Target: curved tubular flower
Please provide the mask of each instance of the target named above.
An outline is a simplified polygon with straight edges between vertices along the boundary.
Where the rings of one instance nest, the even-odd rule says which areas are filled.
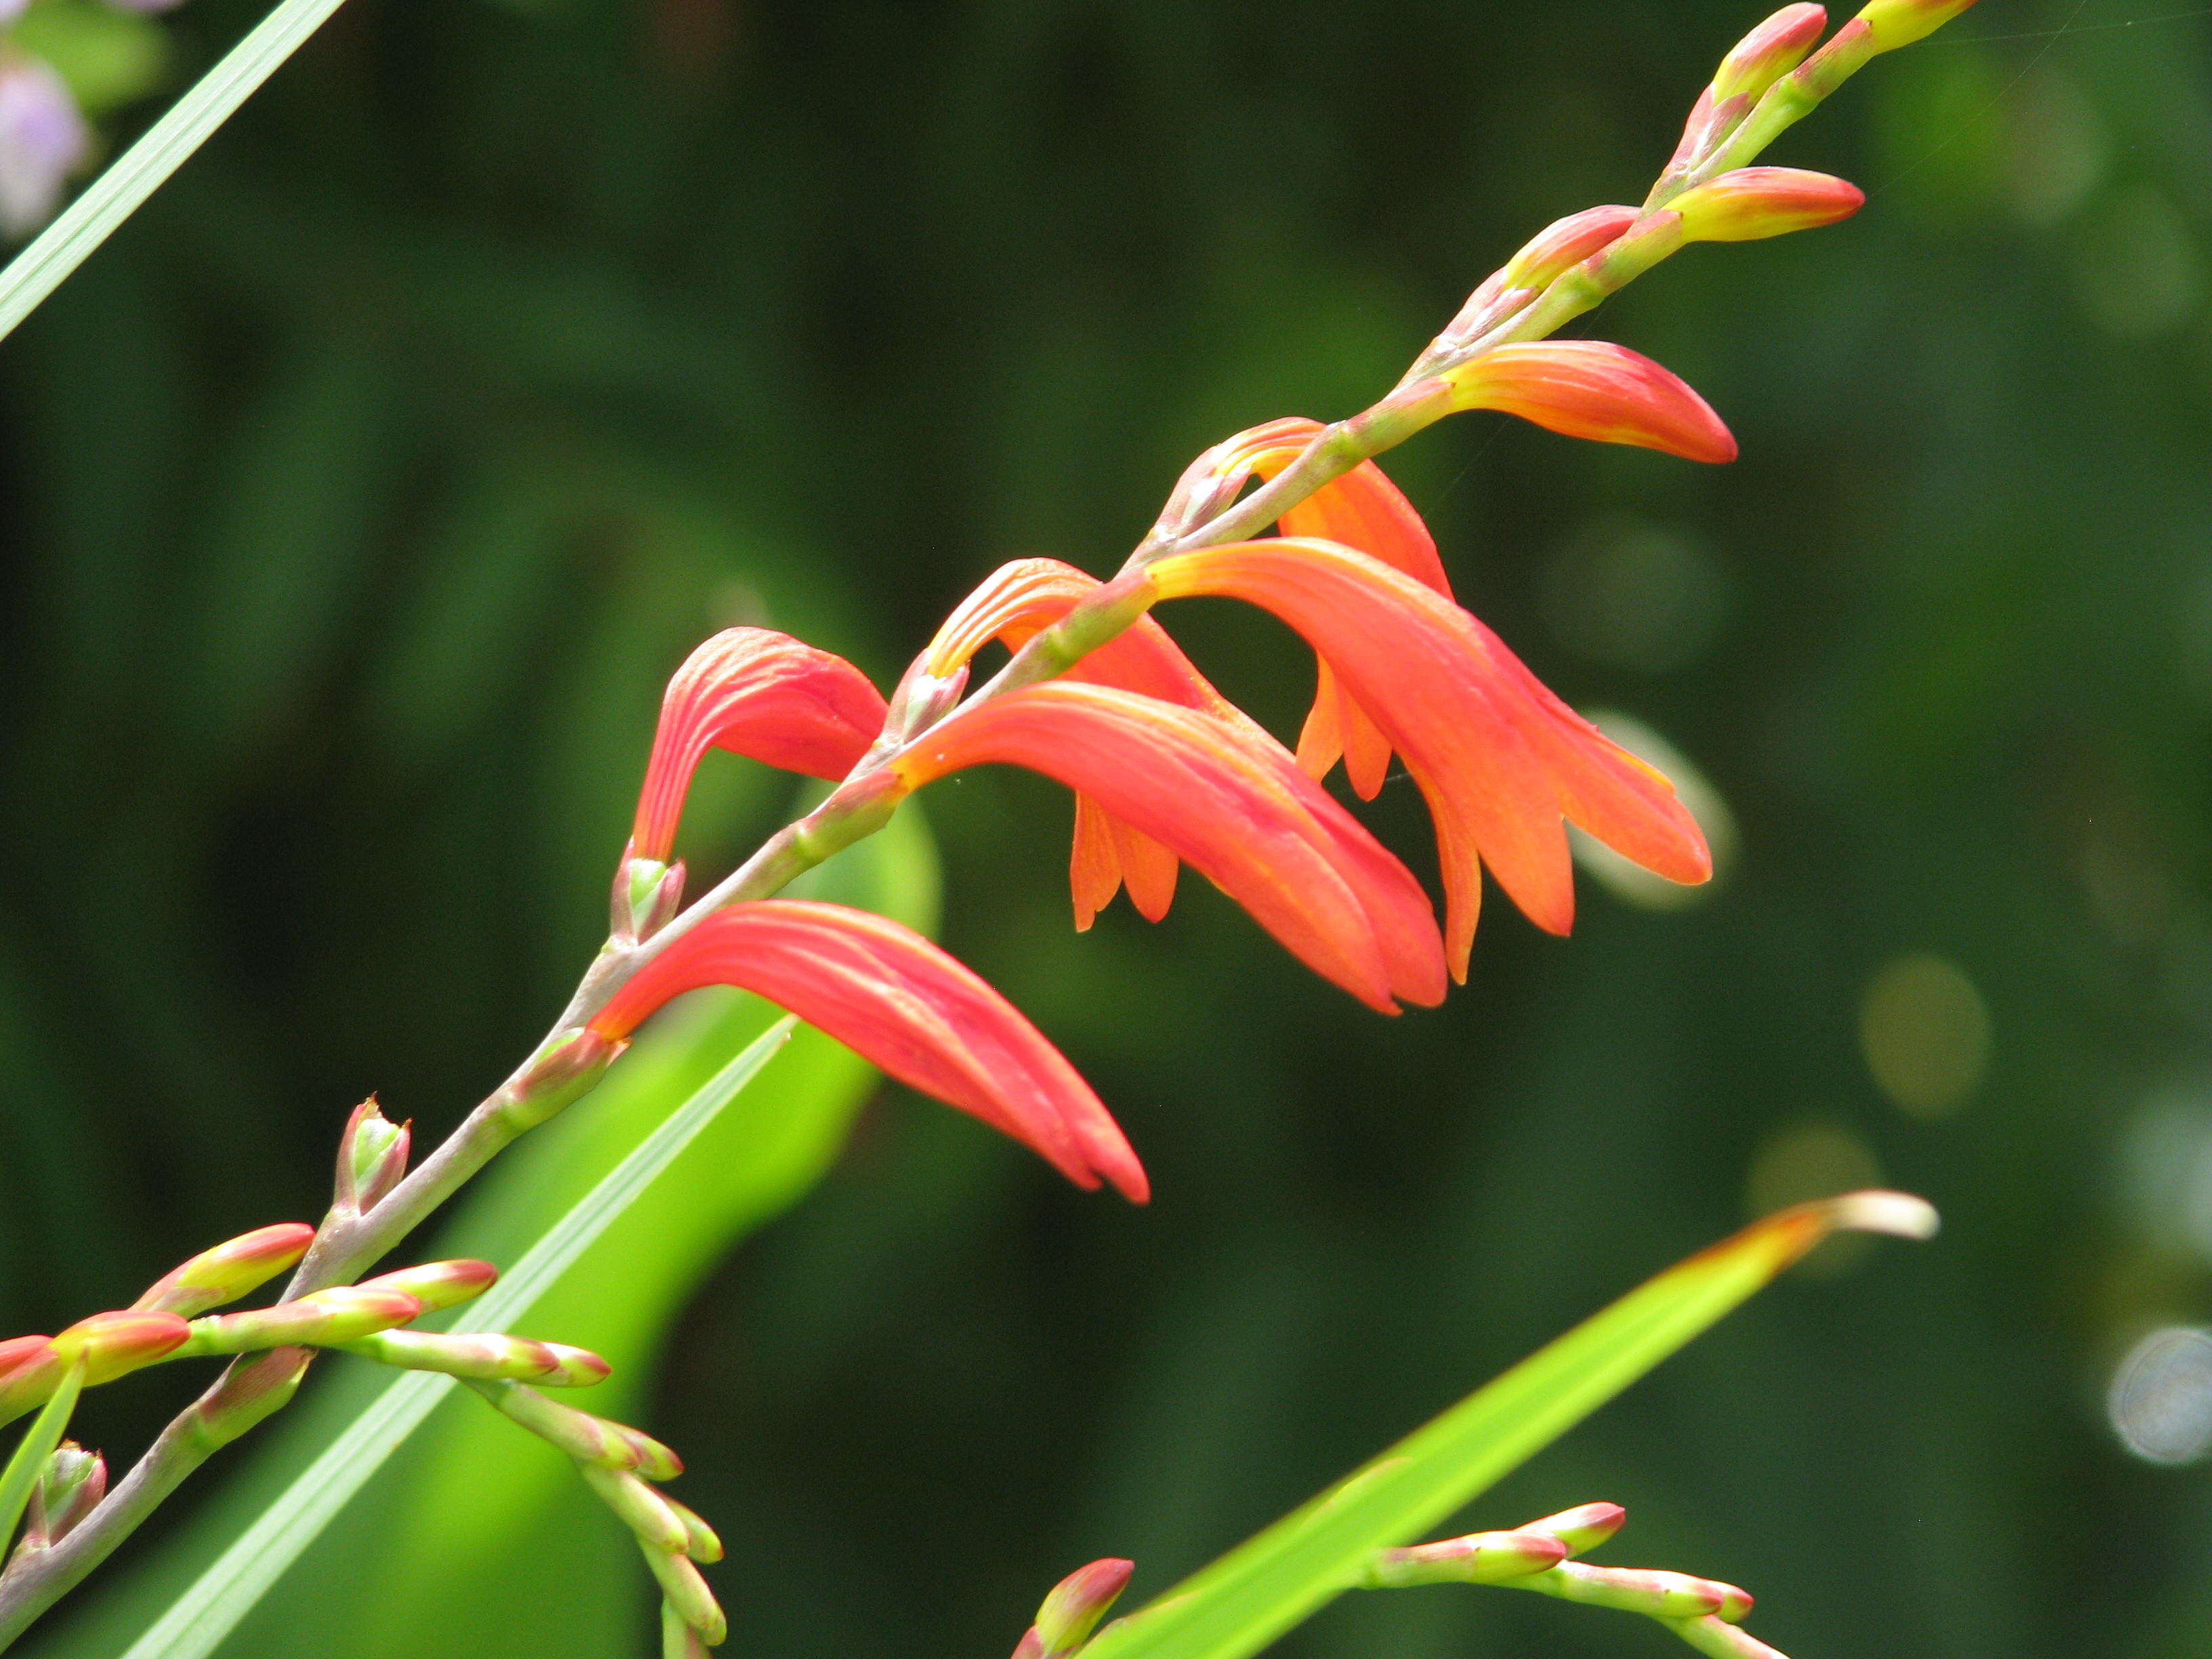
[[[1132,1201],[1145,1202],[1150,1191],[1145,1173],[1117,1125],[1075,1070],[1024,1017],[978,976],[923,937],[884,916],[816,901],[764,900],[738,904],[708,916],[642,968],[590,1022],[592,1032],[617,1042],[672,997],[708,985],[730,985],[756,993],[823,1030],[901,1081],[968,1112],[1032,1148],[1080,1187],[1096,1188],[1102,1176]]]
[[[1863,192],[1848,181],[1820,173],[1777,167],[1753,167],[1726,172],[1674,198],[1668,206],[1681,217],[1685,241],[1738,241],[1763,239],[1834,223],[1856,213],[1864,202]]]
[[[1405,761],[1432,810],[1447,896],[1445,939],[1453,975],[1463,981],[1479,908],[1481,866],[1486,862],[1507,894],[1539,927],[1564,934],[1572,925],[1573,892],[1563,817],[1644,866],[1673,880],[1694,884],[1711,873],[1705,837],[1662,777],[1604,738],[1540,684],[1493,633],[1452,602],[1380,561],[1333,542],[1285,537],[1173,554],[1147,569],[1162,599],[1209,594],[1243,598],[1273,612],[1310,642]]]
[[[1437,377],[1451,387],[1454,410],[1492,409],[1519,416],[1565,435],[1652,448],[1693,460],[1717,464],[1735,459],[1736,442],[1711,407],[1680,378],[1634,350],[1607,342],[1546,340],[1501,346]]]
[[[715,746],[785,769],[830,780],[842,779],[862,757],[882,728],[887,705],[874,686],[850,662],[780,633],[757,628],[732,628],[701,644],[678,670],[667,687],[634,824],[632,856],[666,862],[693,773],[708,750]]]
[[[1054,559],[1033,558],[1013,562],[997,570],[947,619],[924,656],[926,672],[940,678],[951,674],[994,639],[1013,651],[1102,584],[1087,573]],[[1125,884],[1133,904],[1147,920],[1158,922],[1171,907],[1179,863],[1174,852],[1078,791],[1071,860],[1071,886],[1078,931],[1088,930],[1097,914]],[[1272,744],[1273,740],[1206,679],[1155,620],[1146,616],[1075,664],[1064,678],[1119,688],[1185,707],[1222,720],[1253,741]]]
[[[1395,1012],[1395,998],[1429,1006],[1441,1000],[1445,985],[1442,948],[1428,900],[1413,877],[1273,742],[1254,742],[1224,722],[1187,708],[1115,688],[1060,678],[974,705],[915,741],[892,766],[912,787],[977,763],[1009,763],[1054,777],[1186,860],[1238,902],[1309,967],[1381,1012]]]
[[[1376,464],[1368,460],[1283,514],[1279,526],[1285,535],[1317,538],[1352,546],[1410,575],[1449,599],[1450,585],[1429,531],[1412,506]],[[1324,778],[1340,757],[1353,790],[1362,799],[1373,799],[1387,777],[1392,747],[1358,705],[1339,684],[1325,659],[1319,659],[1314,701],[1296,745],[1298,762],[1316,781]],[[1209,452],[1203,464],[1232,491],[1251,475],[1268,480],[1292,462],[1322,427],[1318,421],[1291,416],[1251,429]]]

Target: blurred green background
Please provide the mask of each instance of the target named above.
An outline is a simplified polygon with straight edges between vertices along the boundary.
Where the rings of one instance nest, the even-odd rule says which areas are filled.
[[[984,1656],[1005,1652],[1054,1578],[1095,1555],[1133,1555],[1151,1595],[1606,1299],[1763,1207],[1877,1178],[1932,1196],[1949,1224],[1939,1242],[1820,1257],[1481,1503],[1470,1526],[1607,1498],[1632,1516],[1609,1559],[1716,1574],[1759,1595],[1754,1630],[1793,1656],[2198,1656],[2212,1646],[2212,1391],[2194,1329],[2212,1310],[2212,23],[2140,0],[1991,0],[1927,45],[1878,62],[1769,157],[1854,177],[1869,206],[1836,230],[1679,256],[1584,324],[1686,374],[1734,427],[1743,459],[1717,470],[1462,416],[1390,458],[1468,602],[1572,702],[1631,715],[1685,755],[1734,817],[1737,855],[1698,902],[1656,909],[1585,877],[1576,938],[1542,938],[1493,898],[1463,994],[1388,1022],[1307,975],[1199,881],[1157,929],[1118,904],[1086,938],[1068,930],[1065,795],[1026,776],[969,774],[924,799],[944,872],[942,936],[1058,1040],[1121,1115],[1156,1181],[1148,1211],[1077,1193],[967,1119],[884,1091],[810,1197],[726,1252],[830,1159],[860,1081],[825,1054],[763,1080],[813,1137],[753,1188],[738,1144],[692,1170],[691,1231],[623,1246],[537,1334],[579,1340],[629,1318],[629,1408],[691,1462],[678,1492],[722,1528],[733,1652]],[[1589,203],[1638,198],[1714,60],[1758,14],[1738,0],[1275,3],[356,0],[0,352],[0,1324],[41,1331],[108,1305],[216,1237],[320,1211],[335,1128],[369,1090],[427,1133],[453,1122],[541,1030],[595,942],[663,677],[712,628],[765,618],[892,677],[946,608],[999,561],[1039,552],[1110,569],[1196,449],[1259,420],[1361,406],[1526,234]],[[648,1589],[617,1534],[529,1460],[471,1465],[454,1428],[314,1553],[237,1655],[643,1653]],[[1636,1620],[1447,1588],[1347,1599],[1284,1644],[1296,1656],[1623,1656],[1686,1650]],[[1281,733],[1295,731],[1311,659],[1258,614],[1200,604],[1169,618],[1209,673]],[[51,1652],[111,1654],[149,1565],[227,1523],[182,1500],[92,1589]],[[788,803],[785,781],[720,762],[687,828],[695,868],[723,868]],[[85,1437],[134,1450],[196,1380],[159,1371],[92,1398]],[[247,0],[198,0],[173,21],[179,85],[248,26]],[[902,915],[928,916],[931,855],[914,832],[856,878]],[[1422,814],[1402,780],[1369,817],[1425,872]],[[643,1084],[572,1119],[586,1140],[641,1104]]]

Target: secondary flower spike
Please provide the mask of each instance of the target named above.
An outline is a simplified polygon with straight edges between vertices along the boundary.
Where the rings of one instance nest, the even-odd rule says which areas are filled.
[[[1488,409],[1512,414],[1565,435],[1655,449],[1709,464],[1733,460],[1738,452],[1735,440],[1709,405],[1687,385],[1656,362],[1618,344],[1605,342],[1547,340],[1498,347],[1439,377],[1451,387],[1455,410]]]
[[[1445,985],[1443,955],[1429,902],[1413,877],[1276,744],[1250,742],[1224,722],[1171,703],[1104,686],[1062,680],[1043,683],[975,705],[917,739],[894,764],[902,781],[915,787],[973,764],[1014,763],[1056,779],[1170,848],[1237,902],[1309,967],[1382,1012],[1395,1012],[1393,997],[1429,1006],[1441,1001]]]
[[[718,747],[779,768],[832,781],[842,778],[859,762],[880,731],[887,708],[882,696],[861,672],[842,659],[772,630],[738,627],[718,634],[698,647],[678,670],[667,688],[634,824],[632,856],[666,862],[691,777],[708,749]]]
[[[703,986],[724,983],[752,991],[823,1030],[902,1082],[963,1109],[1031,1147],[1079,1185],[1095,1188],[1102,1176],[1133,1202],[1148,1197],[1147,1179],[1119,1127],[1072,1066],[996,991],[929,940],[884,917],[830,903],[763,899],[711,914],[647,963],[591,1021],[593,1032],[619,1041],[672,997]]]
[[[1479,620],[1419,582],[1358,550],[1319,539],[1282,538],[1200,550],[1156,561],[1146,572],[1162,599],[1210,594],[1242,598],[1274,613],[1308,640],[1401,755],[1432,810],[1447,898],[1446,948],[1453,975],[1463,980],[1480,905],[1480,867],[1486,863],[1507,894],[1539,927],[1564,934],[1572,924],[1573,893],[1563,817],[1655,873],[1686,884],[1707,879],[1711,862],[1703,836],[1664,778],[1603,738],[1557,698]]]

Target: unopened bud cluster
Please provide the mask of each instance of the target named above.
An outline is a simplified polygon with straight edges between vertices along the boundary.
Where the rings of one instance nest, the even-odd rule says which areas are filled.
[[[1611,1538],[1626,1521],[1626,1513],[1618,1504],[1592,1504],[1533,1521],[1509,1531],[1475,1534],[1427,1544],[1378,1551],[1368,1565],[1364,1584],[1374,1589],[1447,1583],[1487,1584],[1532,1590],[1563,1600],[1649,1615],[1702,1652],[1741,1659],[1784,1659],[1777,1651],[1736,1627],[1753,1605],[1749,1594],[1730,1584],[1670,1571],[1595,1566],[1571,1559]]]

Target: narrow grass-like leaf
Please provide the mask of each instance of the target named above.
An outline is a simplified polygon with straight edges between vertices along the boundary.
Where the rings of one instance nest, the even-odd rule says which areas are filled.
[[[364,1412],[131,1647],[124,1659],[205,1659],[347,1502],[441,1401],[451,1380],[432,1373],[409,1373],[389,1384]],[[790,1036],[796,1022],[787,1017],[741,1052],[572,1207],[455,1328],[497,1333],[515,1322],[754,1078]]]
[[[337,8],[342,0],[283,0],[81,194],[0,272],[0,337],[9,333],[144,202]]]
[[[1431,1422],[1317,1498],[1102,1634],[1084,1650],[1084,1659],[1245,1659],[1356,1583],[1374,1550],[1413,1541],[1741,1304],[1831,1231],[1844,1228],[1925,1237],[1935,1215],[1923,1201],[1896,1194],[1865,1193],[1784,1211],[1683,1261],[1601,1311]]]
[[[33,1486],[61,1440],[81,1392],[84,1374],[84,1363],[82,1358],[67,1368],[55,1391],[25,1433],[0,1477],[0,1555],[3,1553],[26,1508]]]

